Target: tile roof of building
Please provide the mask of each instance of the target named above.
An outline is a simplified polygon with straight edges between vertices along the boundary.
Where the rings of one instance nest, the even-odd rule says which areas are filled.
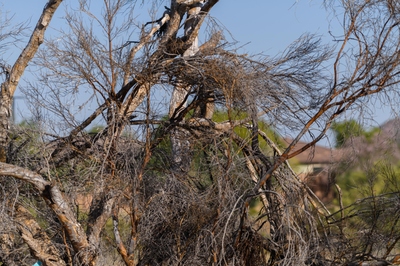
[[[297,162],[301,164],[328,164],[333,163],[338,161],[340,155],[339,151],[332,148],[320,146],[318,145],[314,145],[306,150],[300,154],[294,157]],[[294,147],[292,151],[297,151],[309,143],[303,141],[299,141]],[[287,147],[293,140],[289,138],[285,138],[284,141]]]

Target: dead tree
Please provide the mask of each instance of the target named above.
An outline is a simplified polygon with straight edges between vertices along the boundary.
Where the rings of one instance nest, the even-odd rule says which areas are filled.
[[[304,183],[293,172],[287,160],[308,149],[324,137],[333,120],[350,108],[376,94],[382,95],[396,88],[399,78],[399,51],[397,8],[391,1],[342,1],[344,36],[338,37],[335,46],[324,45],[316,36],[302,35],[280,57],[248,56],[229,48],[228,38],[215,26],[204,43],[199,43],[200,30],[218,0],[173,0],[152,23],[134,23],[135,1],[113,0],[104,1],[101,13],[91,8],[90,1],[80,0],[79,10],[67,11],[65,22],[69,28],[54,40],[46,40],[44,48],[37,53],[34,64],[43,71],[23,89],[41,116],[47,116],[53,123],[37,129],[15,128],[13,142],[17,147],[12,161],[0,163],[0,173],[16,191],[15,204],[7,204],[8,223],[15,226],[31,255],[47,265],[58,264],[93,265],[110,262],[131,265],[310,265],[350,263],[330,249],[332,243],[327,240],[329,225],[335,218]],[[10,81],[18,81],[26,64],[34,55],[24,51],[10,74]],[[282,148],[272,132],[289,129],[296,134],[288,147]],[[43,33],[49,22],[48,12],[60,2],[49,1],[34,33]],[[7,78],[3,86],[6,93],[2,101],[4,118],[15,88]],[[86,107],[72,104],[86,91],[90,91]],[[44,38],[31,38],[29,51],[35,51]],[[294,151],[295,145],[303,137],[311,137],[305,146]],[[156,104],[156,94],[162,94],[162,104]],[[97,122],[102,124],[101,130],[90,130]],[[81,117],[74,113],[94,111]],[[254,203],[259,207],[256,214],[252,212]],[[1,244],[7,246],[11,236]],[[4,133],[10,133],[5,122]],[[47,228],[38,221],[46,221]],[[2,133],[5,144],[7,134]],[[30,227],[17,227],[29,223]],[[115,249],[120,256],[114,258]]]

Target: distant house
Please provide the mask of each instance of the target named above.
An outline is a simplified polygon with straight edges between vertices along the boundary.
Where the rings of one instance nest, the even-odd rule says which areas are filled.
[[[315,145],[290,160],[294,170],[302,180],[304,180],[319,198],[324,202],[328,202],[332,200],[335,193],[332,187],[334,177],[331,170],[333,163],[338,162],[339,158],[339,153],[337,150],[326,147]],[[308,143],[300,141],[294,146],[293,151],[295,151],[303,147]],[[289,145],[293,140],[287,138],[283,140],[285,144]]]

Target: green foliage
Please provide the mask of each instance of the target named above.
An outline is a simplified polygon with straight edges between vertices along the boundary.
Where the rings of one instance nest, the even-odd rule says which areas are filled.
[[[152,137],[154,142],[156,140],[161,140],[156,148],[153,152],[151,160],[149,165],[154,167],[162,162],[162,169],[168,166],[169,161],[168,158],[171,152],[171,145],[168,134],[164,134],[163,126],[159,126],[154,132]],[[213,115],[212,120],[217,123],[228,121],[236,121],[243,120],[248,118],[248,113],[238,110],[232,110],[228,111],[224,110],[216,110]],[[259,130],[264,132],[268,137],[270,139],[278,145],[280,145],[283,143],[281,139],[277,133],[269,126],[267,122],[260,120],[258,123]],[[234,131],[238,136],[246,141],[250,141],[252,133],[247,127],[243,126],[235,126]],[[203,155],[208,152],[204,147],[203,142],[202,144],[200,139],[198,145],[194,145],[198,148],[195,148],[194,161],[197,162],[204,160]],[[261,150],[267,153],[271,150],[265,140],[259,136],[259,139]],[[201,153],[202,155],[196,154]]]
[[[20,142],[29,139],[32,141],[37,141],[39,140],[40,132],[40,126],[37,121],[31,120],[24,120],[16,126],[17,130],[14,132],[12,132],[10,137],[13,141]]]
[[[364,136],[367,140],[367,141],[371,142],[373,137],[377,135],[380,131],[380,128],[378,127],[374,127],[369,130],[364,132]]]
[[[346,236],[353,249],[361,253],[366,252],[375,256],[384,252],[388,254],[392,252],[396,253],[400,248],[400,228],[399,224],[400,220],[400,210],[398,207],[398,201],[400,194],[400,164],[395,165],[382,161],[354,170],[347,170],[343,174],[338,176],[337,181],[342,190],[342,197],[343,209],[339,209],[339,202],[336,202],[337,206],[333,215],[337,225]],[[331,228],[335,231],[335,226]]]
[[[10,130],[9,135],[10,141],[9,146],[11,152],[9,156],[10,161],[14,161],[25,160],[27,155],[31,156],[38,153],[39,150],[38,147],[42,142],[40,125],[37,121],[31,120],[24,120]]]
[[[365,130],[362,125],[352,118],[351,120],[347,120],[340,122],[333,122],[331,128],[335,136],[335,147],[338,148],[343,146],[351,137],[355,137],[364,136],[367,141],[371,141],[373,136],[375,136],[380,130],[379,128],[375,127],[369,130]]]
[[[154,175],[158,175],[159,177],[163,177],[165,169],[170,169],[170,159],[172,148],[169,134],[165,134],[165,125],[160,125],[152,132],[151,141],[159,144],[153,149],[151,158],[147,166],[147,170],[151,172]],[[166,120],[166,116],[165,118],[164,120]]]
[[[102,131],[102,129],[103,131],[105,127],[101,125],[96,125],[98,126],[93,126],[93,127],[89,129],[87,133],[90,134],[96,134]]]
[[[226,158],[226,154],[223,153],[227,147],[230,147],[231,156],[242,156],[241,147],[233,143],[229,136],[222,137],[218,135],[217,144],[213,140],[211,135],[204,138],[193,137],[191,141],[191,155],[187,155],[192,157],[191,167],[189,173],[191,177],[191,183],[201,190],[205,189],[213,184],[215,177],[221,174],[220,165],[228,165],[229,163]],[[169,134],[165,134],[164,126],[161,125],[153,131],[152,138],[152,142],[158,142],[157,147],[153,149],[151,158],[146,168],[148,174],[158,177],[161,183],[165,175],[165,169],[170,169],[172,148]],[[245,120],[249,117],[246,112],[235,110],[215,110],[212,120],[217,123],[229,121],[233,122]],[[275,142],[278,146],[283,143],[277,133],[264,121],[260,120],[258,123],[258,129],[266,134],[271,141]],[[244,125],[234,127],[234,133],[238,135],[245,142],[251,142],[252,132],[250,128]],[[272,153],[272,150],[264,139],[259,136],[258,138],[261,150],[266,154]],[[236,173],[231,173],[230,178],[235,178]],[[248,170],[242,168],[239,172],[243,173]],[[236,165],[239,169],[243,165]]]
[[[396,165],[396,167],[380,162],[368,166],[368,165],[362,168],[358,168],[348,169],[340,174],[336,177],[336,181],[342,190],[342,199],[345,206],[349,205],[362,198],[368,197],[372,195],[378,195],[384,193],[389,187],[385,186],[389,177],[393,180],[393,177],[396,178],[400,175],[400,167]],[[388,169],[392,169],[392,176],[389,174]]]
[[[241,120],[247,118],[248,116],[248,114],[246,112],[238,110],[230,110],[229,112],[224,110],[216,110],[213,115],[213,116],[212,120],[216,122],[221,122],[229,120],[233,121],[237,120]]]
[[[338,122],[333,122],[331,128],[333,131],[335,135],[335,139],[336,147],[341,147],[346,141],[352,137],[359,136],[363,135],[364,131],[363,127],[356,121],[354,120],[346,120],[348,121]]]
[[[118,217],[118,228],[120,236],[126,241],[128,239],[131,228],[130,226],[129,215],[123,210],[119,212]],[[103,237],[103,241],[109,241],[109,239],[111,239],[115,240],[113,218],[108,218],[105,227],[105,231]]]
[[[217,122],[230,121],[242,120],[248,118],[248,114],[246,112],[233,110],[229,112],[219,110],[214,113],[213,117],[213,121]],[[267,122],[260,119],[258,123],[258,129],[266,134],[268,138],[279,146],[283,144],[282,140],[278,134],[269,126]],[[251,130],[244,126],[238,126],[233,130],[238,136],[245,140],[250,141],[252,134]],[[260,144],[260,147],[263,152],[268,153],[272,151],[264,139],[259,135],[258,140]]]

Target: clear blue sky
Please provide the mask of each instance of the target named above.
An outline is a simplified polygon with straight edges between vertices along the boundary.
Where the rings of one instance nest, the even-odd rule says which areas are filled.
[[[301,35],[305,33],[312,33],[320,35],[326,43],[333,42],[328,32],[330,31],[339,36],[341,30],[338,23],[322,6],[321,1],[297,0],[249,0],[245,1],[241,0],[222,0],[212,9],[211,16],[224,26],[231,34],[234,39],[238,42],[237,46],[245,45],[241,51],[251,54],[262,53],[266,55],[273,56],[282,51],[292,42]],[[31,26],[34,26],[47,0],[2,0],[0,6],[3,11],[8,11],[10,15],[14,14],[14,23],[25,22],[31,20]],[[376,125],[385,121],[389,118],[389,113],[387,109],[376,111],[374,118],[377,121],[369,124]],[[51,27],[56,28],[61,26],[64,7],[57,11],[55,20],[52,21]],[[78,0],[66,0],[62,5],[70,5],[76,3]],[[16,48],[14,52],[10,57],[17,56],[19,52]],[[139,18],[143,18],[143,23],[149,17],[145,14]],[[163,2],[159,6],[164,7]],[[142,12],[147,13],[144,9]]]
[[[282,50],[299,36],[305,32],[316,33],[327,36],[330,29],[327,17],[330,15],[322,7],[320,1],[296,0],[249,0],[245,3],[241,0],[221,0],[212,10],[211,15],[227,29],[233,36],[238,41],[242,44],[250,43],[245,48],[248,52],[253,53],[265,52],[272,55]],[[14,15],[14,23],[21,22],[31,21],[31,26],[34,26],[47,0],[2,0],[0,6],[3,11],[8,11],[10,15]],[[63,6],[57,11],[55,20],[53,20],[51,26],[56,28],[63,23],[61,19],[64,7],[78,2],[78,0],[67,0],[62,3]],[[143,19],[148,19],[147,14],[144,14]],[[165,4],[160,3],[161,7]]]
[[[263,52],[268,55],[274,55],[283,50],[298,37],[306,32],[320,35],[328,37],[330,28],[328,19],[329,15],[318,1],[313,1],[301,0],[297,2],[293,0],[276,1],[268,0],[248,0],[245,5],[242,0],[230,0],[228,1],[222,1],[213,10],[211,14],[217,18],[232,34],[240,43],[244,44],[250,42],[245,48],[249,53],[256,53]]]

